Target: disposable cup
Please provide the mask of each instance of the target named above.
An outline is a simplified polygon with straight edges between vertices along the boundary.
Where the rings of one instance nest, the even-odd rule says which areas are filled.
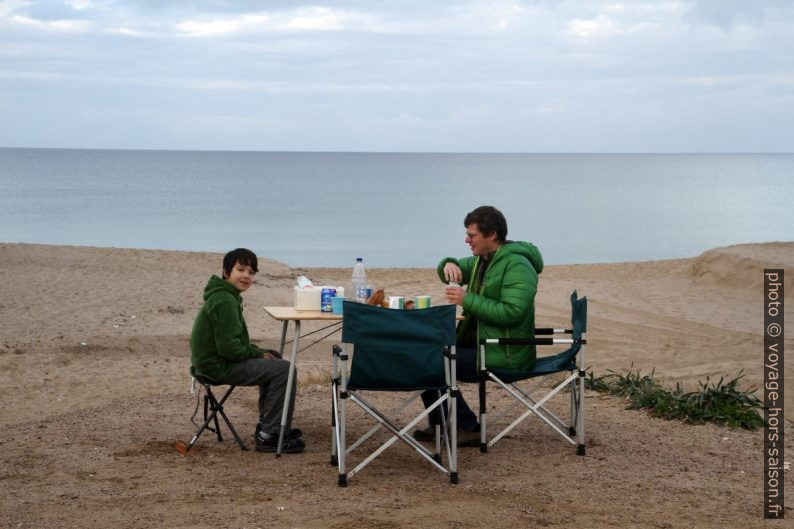
[[[415,308],[420,309],[429,308],[431,305],[431,297],[426,295],[415,296]]]
[[[404,309],[404,296],[389,296],[389,308],[396,309]]]
[[[339,296],[331,298],[332,314],[343,314],[343,303],[345,299],[344,297],[337,297]]]

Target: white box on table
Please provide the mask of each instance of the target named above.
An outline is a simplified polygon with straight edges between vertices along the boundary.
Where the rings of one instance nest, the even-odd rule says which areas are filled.
[[[321,299],[322,287],[316,287],[300,288],[296,285],[294,288],[294,308],[298,311],[317,311],[321,310]]]

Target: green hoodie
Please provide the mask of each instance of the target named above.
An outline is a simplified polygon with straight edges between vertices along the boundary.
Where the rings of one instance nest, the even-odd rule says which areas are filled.
[[[449,257],[442,259],[437,268],[438,276],[446,283],[443,270],[448,261],[459,265],[463,275],[462,285],[468,285],[463,304],[463,319],[458,326],[457,333],[458,339],[472,337],[479,343],[479,339],[507,337],[516,338],[534,338],[534,298],[537,292],[538,274],[543,270],[543,261],[540,251],[532,243],[508,241],[497,250],[486,270],[481,289],[479,282],[479,270],[483,261],[478,255],[459,259]],[[486,364],[490,367],[510,369],[529,370],[534,367],[536,355],[535,346],[497,345],[487,345],[486,350]]]
[[[190,340],[192,372],[207,377],[217,382],[222,382],[229,372],[232,364],[250,358],[262,357],[264,351],[251,343],[242,311],[242,299],[239,292],[228,282],[214,274],[209,280],[204,291],[204,303],[195,320]]]

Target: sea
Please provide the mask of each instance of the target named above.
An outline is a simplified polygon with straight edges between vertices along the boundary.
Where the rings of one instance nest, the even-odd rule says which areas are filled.
[[[650,260],[697,256],[707,249],[739,243],[794,240],[794,154],[498,154],[272,152],[43,149],[0,148],[0,241],[107,247],[222,252],[241,246],[295,267],[352,267],[358,256],[370,267],[434,267],[442,256],[468,256],[463,223],[466,213],[481,205],[496,205],[508,219],[508,239],[534,242],[541,250],[547,264],[562,264]]]

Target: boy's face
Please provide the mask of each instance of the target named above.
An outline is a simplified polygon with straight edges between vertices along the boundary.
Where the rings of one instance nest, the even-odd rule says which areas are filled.
[[[225,270],[227,277],[225,280],[240,292],[244,292],[253,284],[255,273],[251,267],[251,266],[242,264],[237,260],[231,270]]]

